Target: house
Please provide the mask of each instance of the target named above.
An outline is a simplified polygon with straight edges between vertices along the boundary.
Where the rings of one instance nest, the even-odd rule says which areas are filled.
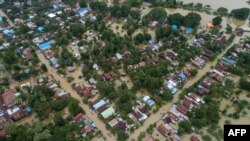
[[[211,23],[213,22],[209,22],[208,21],[207,28],[211,29],[215,26]]]
[[[155,104],[155,101],[153,100],[148,96],[144,96],[143,98],[143,102],[147,105],[151,107],[152,106]]]
[[[48,49],[48,50],[43,51],[43,54],[46,59],[50,59],[53,58],[53,52],[52,51]]]
[[[26,48],[23,50],[22,57],[25,58],[27,60],[32,60],[33,57],[31,52],[31,48]]]
[[[53,67],[58,68],[60,66],[57,59],[53,57],[53,58],[50,59],[50,61]]]
[[[73,72],[76,68],[73,66],[68,66],[67,69],[68,72]]]
[[[169,112],[162,118],[168,122],[171,122],[175,124],[179,121],[178,117],[173,113],[171,112]]]
[[[61,92],[57,94],[57,98],[63,100],[64,101],[68,99],[70,97],[69,94],[63,91],[61,91]]]
[[[84,8],[80,8],[80,9],[76,11],[76,14],[81,17],[85,16],[89,13],[89,9],[86,7]]]
[[[191,34],[193,32],[193,28],[191,28],[187,27],[185,30],[186,35],[187,34]]]
[[[155,141],[155,138],[151,135],[146,136],[143,140],[144,141]]]
[[[6,90],[2,95],[1,94],[3,102],[3,106],[7,107],[11,107],[14,106],[14,102],[16,90],[14,89],[10,89]]]
[[[44,32],[44,27],[42,26],[40,26],[36,29],[40,32]]]
[[[92,127],[88,125],[85,126],[85,127],[80,130],[82,131],[80,131],[83,137],[84,137],[88,134],[94,131]]]
[[[132,120],[136,122],[139,121],[140,122],[147,119],[147,115],[143,113],[138,109],[133,107],[132,110],[133,108],[133,112],[129,114],[129,116]]]
[[[104,81],[111,81],[113,79],[114,75],[115,75],[113,71],[110,71],[110,72],[102,74],[100,77],[101,80]]]
[[[7,132],[3,131],[5,130],[0,130],[0,138],[4,138],[8,135]]]
[[[116,53],[115,55],[117,59],[117,60],[121,60],[122,59],[122,55],[120,53]]]
[[[143,61],[138,64],[140,66],[138,67],[143,67],[147,64],[145,63],[147,62]]]
[[[212,79],[208,78],[205,78],[201,83],[201,85],[207,88],[209,88],[212,84],[213,83]]]
[[[77,84],[76,87],[76,91],[81,95],[87,98],[91,98],[95,95],[92,94],[92,88],[90,87],[82,86],[79,84]]]
[[[84,121],[86,117],[83,113],[81,113],[77,114],[74,118],[73,116],[72,122],[76,123],[83,122]]]
[[[171,130],[173,130],[172,127],[171,127],[167,124],[163,124],[163,123],[159,125],[157,129],[158,129],[158,130],[162,135],[167,136],[171,135],[173,131]]]
[[[106,105],[108,103],[104,100],[102,99],[94,103],[92,107],[93,107],[94,111],[96,111],[101,107],[104,105]]]
[[[91,78],[87,81],[92,85],[96,85],[97,83],[97,81],[93,78]]]
[[[50,48],[51,47],[52,41],[48,41],[41,43],[38,47],[41,51],[45,51],[45,50]]]
[[[14,35],[15,33],[16,32],[12,29],[4,29],[3,31],[3,35],[7,37],[10,37]]]
[[[118,119],[116,118],[112,119],[108,124],[111,126],[109,127],[115,127],[118,123]]]
[[[205,62],[205,60],[203,60],[203,59],[199,57],[195,57],[194,59],[191,59],[191,61],[195,66],[199,68],[203,67],[203,66]]]
[[[191,136],[190,141],[201,141],[197,138],[199,137],[193,136]]]
[[[169,81],[164,83],[164,88],[170,90],[172,94],[174,94],[179,90],[176,88],[177,84],[171,80],[169,80]]]
[[[100,67],[96,64],[94,64],[93,67],[93,69],[98,70],[99,68]]]
[[[120,71],[119,72],[121,76],[125,76],[126,74],[125,70],[122,68],[118,70]]]
[[[151,28],[155,28],[159,25],[158,21],[154,21],[150,23],[149,26]]]
[[[104,119],[106,119],[113,115],[114,113],[115,115],[115,111],[113,107],[109,107],[109,108],[102,112],[101,115]]]
[[[123,120],[121,119],[122,118],[118,119],[118,124],[115,126],[120,130],[121,130],[125,132],[127,129],[127,123]]]
[[[178,75],[181,80],[184,80],[188,77],[183,73],[181,73]]]
[[[16,121],[24,117],[25,116],[25,112],[24,109],[17,107],[9,109],[8,108],[7,112],[10,117],[11,115],[11,118],[15,121]]]
[[[53,18],[57,16],[53,13],[49,13],[48,16],[49,18]]]
[[[178,30],[178,26],[174,24],[172,25],[171,26],[173,30]]]

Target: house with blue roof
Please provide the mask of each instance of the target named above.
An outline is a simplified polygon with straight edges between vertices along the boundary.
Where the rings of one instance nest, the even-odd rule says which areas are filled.
[[[184,73],[180,73],[179,76],[179,78],[183,80],[187,78],[187,77]]]
[[[82,17],[87,15],[89,13],[89,9],[86,7],[84,8],[80,8],[80,9],[76,11],[76,14]]]
[[[231,65],[233,65],[237,62],[236,61],[229,59],[225,57],[223,57],[223,61]]]
[[[52,58],[51,60],[50,58],[50,61],[53,66],[53,67],[58,68],[60,66],[57,59],[56,58]]]
[[[3,18],[4,17],[0,16],[0,23],[3,23]]]
[[[3,31],[3,35],[9,37],[13,36],[15,33],[16,32],[12,29],[4,29]]]
[[[38,47],[39,49],[43,51],[50,48],[52,43],[51,41],[46,41],[48,42],[41,43]]]
[[[177,30],[178,28],[178,26],[174,24],[172,25],[171,26],[173,30]]]
[[[43,32],[44,31],[44,27],[42,26],[40,26],[36,29],[40,32]]]
[[[191,28],[187,27],[185,31],[187,34],[191,34],[193,32],[193,28]]]
[[[99,108],[108,103],[105,102],[107,101],[101,100],[100,101],[93,105],[94,112],[95,111],[99,109]]]

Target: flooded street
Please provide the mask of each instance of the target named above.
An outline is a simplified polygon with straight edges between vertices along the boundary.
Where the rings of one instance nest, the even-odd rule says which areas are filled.
[[[143,125],[136,130],[135,131],[133,134],[131,134],[129,139],[131,140],[133,139],[137,139],[141,132],[145,131],[150,125],[155,123],[156,121],[157,123],[156,119],[160,119],[162,116],[162,114],[166,113],[170,108],[172,104],[177,102],[179,99],[179,95],[182,91],[183,89],[187,88],[191,86],[200,79],[208,72],[211,70],[211,67],[216,65],[219,59],[223,57],[223,56],[227,51],[229,49],[236,43],[237,43],[241,40],[240,39],[239,37],[236,37],[232,43],[222,52],[220,53],[214,61],[210,62],[209,62],[201,69],[200,69],[195,77],[188,80],[183,87],[181,91],[180,89],[174,96],[173,101],[164,105],[164,106],[160,108],[158,112],[153,114],[147,119],[145,121]]]
[[[101,131],[103,135],[106,139],[108,141],[116,141],[115,135],[114,137],[108,130],[107,130],[105,125],[92,110],[88,105],[86,105],[83,103],[83,99],[78,95],[76,91],[72,89],[71,85],[68,83],[66,79],[62,77],[57,74],[55,69],[51,67],[49,63],[40,52],[36,52],[38,57],[40,61],[46,65],[48,69],[48,73],[52,75],[55,80],[59,81],[62,88],[70,94],[70,96],[78,100],[79,102],[80,107],[85,111],[87,116],[96,124],[97,128]]]
[[[249,7],[248,3],[247,5],[247,0],[182,0],[184,4],[189,3],[202,3],[204,5],[210,5],[212,9],[218,9],[220,7],[224,7],[228,9],[230,12],[230,10],[244,7]]]

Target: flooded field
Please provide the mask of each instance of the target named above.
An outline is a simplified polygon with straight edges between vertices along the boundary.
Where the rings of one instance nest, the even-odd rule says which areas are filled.
[[[224,7],[228,9],[228,10],[237,9],[235,8],[249,7],[248,3],[247,5],[247,0],[182,0],[184,4],[187,3],[202,3],[204,5],[209,5],[214,9],[216,9],[220,7]]]

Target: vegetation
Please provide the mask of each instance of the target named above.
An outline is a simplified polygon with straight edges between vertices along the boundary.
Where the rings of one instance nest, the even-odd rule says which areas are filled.
[[[231,13],[233,16],[234,17],[240,20],[246,20],[248,18],[250,11],[250,9],[248,8],[242,8],[238,9],[235,9],[231,11]]]

